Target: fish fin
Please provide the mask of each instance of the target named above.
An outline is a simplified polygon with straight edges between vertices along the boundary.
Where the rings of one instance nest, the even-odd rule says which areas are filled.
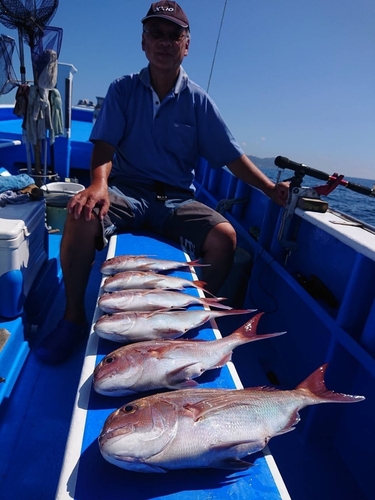
[[[339,393],[333,391],[327,390],[325,383],[324,378],[325,373],[328,366],[328,362],[320,367],[316,370],[301,383],[295,389],[310,393],[317,399],[322,403],[327,402],[339,402],[346,403],[344,402],[352,403],[361,401],[365,399],[365,396],[354,395],[350,395]]]
[[[232,309],[231,307],[220,303],[220,301],[225,300],[225,298],[223,297],[213,297],[211,298],[203,298],[201,299],[202,303],[206,305],[211,306],[222,309],[230,310]]]
[[[215,445],[210,445],[210,450],[215,450],[220,453],[221,452],[229,452],[235,456],[243,456],[247,454],[252,454],[257,452],[263,449],[268,443],[270,439],[269,437],[262,438],[253,440],[245,440],[213,444]]]
[[[168,386],[173,387],[177,387],[177,385],[181,386],[181,384],[189,383],[194,382],[190,379],[200,376],[205,370],[202,368],[200,363],[196,363],[194,362],[178,368],[168,373],[167,377]],[[194,383],[188,387],[192,387],[194,384],[199,385],[196,383]]]
[[[186,262],[186,265],[190,267],[206,267],[212,265],[210,264],[204,264],[199,262],[199,259],[197,259],[193,261]]]
[[[206,294],[210,295],[210,296],[215,298],[216,296],[212,293],[205,289],[205,287],[207,284],[206,282],[199,280],[195,280],[191,282],[191,286],[193,286],[198,289],[199,289],[205,293]]]
[[[126,469],[131,471],[149,473],[166,473],[168,470],[154,464],[149,464],[145,462],[132,459],[127,459],[119,455],[113,455],[111,456],[107,455],[103,455],[106,460],[121,468]]]
[[[292,431],[295,430],[295,426],[300,420],[300,419],[299,415],[298,415],[295,422],[289,427],[286,426],[285,428],[279,431],[275,434],[274,433],[273,437],[276,436],[282,435],[284,434]]]
[[[155,465],[151,465],[150,468],[145,471],[146,472],[160,473],[164,473],[168,472],[168,469],[165,469],[161,467]]]
[[[223,357],[216,365],[211,368],[219,368],[223,367],[226,363],[230,362],[232,358],[232,352],[228,354],[223,356]]]
[[[215,311],[216,313],[220,315],[224,315],[228,314],[229,315],[233,315],[248,314],[256,312],[256,309],[231,309],[227,311]]]
[[[231,314],[248,314],[253,313],[257,311],[257,309],[232,309],[231,312]]]
[[[232,338],[238,337],[239,341],[240,339],[242,344],[244,342],[250,342],[270,338],[282,335],[287,332],[279,332],[268,334],[264,334],[258,335],[257,330],[260,319],[264,313],[260,312],[254,316],[240,328],[231,334]]]
[[[138,290],[142,292],[142,295],[146,295],[150,294],[152,295],[156,293],[163,293],[163,290],[157,290],[153,288],[146,288]],[[165,307],[164,309],[166,309]]]
[[[147,286],[152,287],[154,287],[159,284],[162,280],[162,278],[155,278],[147,282]]]
[[[175,328],[165,328],[161,327],[159,328],[155,328],[154,331],[161,335],[167,334],[166,335],[168,336],[174,334],[179,334],[179,336],[181,336],[185,333],[180,331],[182,330]]]
[[[147,264],[137,264],[136,270],[139,271],[144,272],[148,272],[150,270],[149,267],[149,266],[154,263],[151,262]]]
[[[253,466],[253,464],[249,462],[235,458],[228,458],[209,464],[209,467],[219,469],[223,469],[239,471],[244,471],[248,469]]]
[[[149,311],[145,311],[141,313],[141,315],[148,319],[154,317],[152,316],[157,316],[160,311],[161,310],[153,310]]]
[[[168,385],[167,388],[175,390],[180,389],[186,389],[195,388],[199,386],[199,385],[196,381],[189,379],[191,380],[186,380],[182,382],[177,382],[172,384],[174,385]]]
[[[194,286],[198,288],[203,288],[208,284],[204,281],[200,280],[193,280],[192,282],[192,286]]]
[[[216,397],[205,400],[205,399],[193,404],[189,404],[184,405],[184,409],[192,413],[194,421],[197,421],[210,415],[221,411],[229,406],[233,408],[236,406],[243,406],[243,401],[238,401],[238,394],[235,393],[238,391],[231,391],[227,394],[223,394]]]

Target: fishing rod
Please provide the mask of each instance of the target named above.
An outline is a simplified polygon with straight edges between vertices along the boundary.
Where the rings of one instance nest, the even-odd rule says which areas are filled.
[[[375,186],[371,188],[349,181],[343,179],[344,176],[336,173],[330,175],[324,172],[293,161],[285,157],[279,156],[275,158],[274,162],[276,166],[282,169],[289,169],[295,172],[296,176],[293,180],[294,182],[294,186],[300,186],[304,175],[308,175],[317,179],[327,181],[327,187],[332,187],[332,189],[320,190],[321,194],[325,195],[338,185],[340,185],[352,191],[371,197],[375,197]],[[321,186],[321,188],[326,187],[326,186]],[[319,192],[319,190],[315,189]]]
[[[224,6],[223,9],[221,21],[219,29],[215,48],[211,67],[207,88],[207,94],[209,91],[211,81],[217,53],[219,43],[221,34],[221,32],[224,20],[227,3],[228,0],[225,0]]]
[[[287,251],[285,263],[291,252],[297,248],[297,239],[296,237],[301,219],[295,220],[294,215],[297,208],[307,211],[325,213],[328,208],[328,203],[320,199],[320,196],[326,196],[333,191],[336,187],[340,185],[350,190],[366,196],[375,197],[375,185],[372,189],[368,187],[349,181],[344,180],[344,175],[335,173],[331,175],[324,172],[293,161],[285,157],[279,156],[274,159],[275,165],[281,169],[289,169],[294,172],[294,176],[290,179],[289,192],[289,197],[283,212],[278,233],[278,239],[280,243]],[[305,175],[327,182],[325,184],[309,188],[300,186]]]

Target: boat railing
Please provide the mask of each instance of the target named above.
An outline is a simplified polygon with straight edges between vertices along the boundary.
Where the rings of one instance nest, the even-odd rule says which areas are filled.
[[[321,213],[296,207],[287,240],[295,243],[289,247],[282,246],[279,235],[284,211],[259,191],[243,185],[242,181],[233,179],[227,170],[219,169],[212,173],[208,164],[201,162],[198,167],[197,190],[199,197],[213,206],[226,198],[242,199],[245,192],[248,199],[242,204],[227,204],[225,215],[234,226],[238,236],[238,244],[253,255],[251,271],[247,286],[243,307],[258,308],[266,313],[267,329],[284,329],[288,332],[283,338],[283,349],[274,340],[265,346],[253,346],[264,371],[282,386],[292,386],[308,372],[327,361],[330,367],[327,375],[334,386],[353,393],[366,394],[366,404],[357,412],[341,408],[310,408],[306,420],[300,424],[299,432],[303,443],[323,450],[328,443],[331,451],[326,450],[327,456],[339,456],[341,461],[369,498],[373,496],[373,482],[366,472],[367,465],[373,462],[372,451],[375,446],[375,436],[367,416],[375,411],[375,402],[372,396],[375,376],[375,235],[371,229],[332,210]],[[250,371],[241,360],[236,366],[244,386],[252,384]],[[285,457],[284,450],[279,449],[279,457]],[[366,444],[362,443],[363,432],[366,436]],[[215,199],[214,193],[220,193],[220,199]],[[364,194],[372,196],[371,189]],[[348,446],[348,431],[351,435]]]

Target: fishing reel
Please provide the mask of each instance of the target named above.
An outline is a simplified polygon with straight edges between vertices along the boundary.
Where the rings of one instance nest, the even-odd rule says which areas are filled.
[[[279,156],[274,159],[275,165],[282,169],[290,169],[294,171],[294,176],[286,180],[290,182],[289,191],[289,198],[283,213],[282,220],[278,234],[278,239],[281,245],[289,251],[295,250],[296,246],[296,234],[300,222],[300,218],[296,223],[294,229],[294,236],[290,236],[292,229],[292,221],[296,208],[308,211],[324,213],[328,210],[328,203],[322,200],[320,196],[326,196],[333,191],[336,187],[340,185],[358,193],[366,195],[371,197],[375,197],[375,190],[355,183],[344,180],[344,175],[335,173],[332,175],[295,162],[284,157]],[[302,182],[305,175],[313,177],[317,179],[326,181],[326,184],[320,185],[313,188],[307,187],[302,187]]]

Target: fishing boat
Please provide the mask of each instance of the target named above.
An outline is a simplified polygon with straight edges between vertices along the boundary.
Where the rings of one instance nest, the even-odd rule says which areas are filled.
[[[214,169],[202,158],[196,168],[196,198],[224,214],[236,229],[238,241],[233,268],[219,295],[227,298],[226,304],[237,309],[255,309],[263,314],[258,333],[283,332],[287,334],[239,347],[225,367],[205,373],[198,380],[202,388],[240,389],[244,387],[270,386],[279,389],[294,389],[319,367],[328,364],[325,380],[329,390],[366,397],[359,405],[329,404],[304,408],[294,431],[273,438],[264,450],[246,458],[253,465],[243,472],[211,469],[190,469],[147,475],[123,470],[105,461],[99,452],[98,437],[106,418],[116,409],[136,398],[127,396],[112,399],[94,392],[91,379],[96,364],[118,346],[97,336],[93,328],[101,313],[97,300],[103,294],[101,266],[105,259],[126,253],[189,262],[189,250],[145,231],[112,236],[107,249],[97,253],[86,296],[86,309],[92,325],[89,339],[62,365],[48,366],[35,356],[35,347],[60,319],[64,309],[64,289],[58,251],[64,226],[66,198],[88,183],[92,145],[88,140],[99,104],[72,106],[71,88],[75,66],[59,63],[57,87],[62,97],[64,129],[51,145],[46,138],[42,166],[37,169],[32,147],[25,137],[22,119],[14,113],[14,105],[0,105],[0,178],[5,184],[22,174],[30,175],[39,188],[27,203],[8,203],[0,209],[0,394],[0,499],[110,499],[120,497],[136,499],[289,499],[374,499],[375,434],[373,430],[375,361],[375,228],[329,207],[329,193],[334,189],[350,189],[373,198],[373,190],[280,156],[275,159],[275,167],[291,176],[289,202],[282,209],[257,190],[234,177],[227,168]],[[222,317],[194,330],[186,336],[209,341],[230,334],[247,320],[241,315]],[[197,279],[198,269],[173,271],[172,275]],[[188,292],[201,297],[199,289]]]
[[[254,308],[265,313],[261,323],[261,333],[286,330],[286,335],[236,349],[232,361],[214,375],[202,375],[202,387],[238,388],[266,385],[292,389],[322,364],[328,363],[326,385],[336,391],[364,395],[367,399],[359,405],[320,405],[301,410],[301,421],[293,432],[272,439],[265,452],[249,458],[255,464],[246,472],[227,474],[205,470],[169,472],[167,478],[150,474],[145,482],[137,473],[127,472],[105,462],[99,453],[97,438],[106,417],[130,398],[109,399],[93,393],[90,382],[94,365],[113,348],[113,343],[100,338],[92,331],[87,345],[83,345],[67,363],[56,367],[44,365],[34,354],[34,347],[62,315],[64,304],[59,254],[62,226],[56,229],[64,215],[64,208],[51,206],[48,197],[18,205],[8,205],[0,209],[2,268],[1,283],[0,438],[2,454],[0,491],[3,498],[112,498],[125,488],[132,498],[246,498],[362,498],[373,498],[374,486],[370,473],[374,464],[374,436],[372,424],[374,408],[375,294],[375,229],[327,207],[318,194],[341,182],[331,178],[322,186],[316,186],[317,171],[278,157],[276,163],[295,171],[290,201],[285,209],[280,208],[257,190],[239,181],[226,169],[212,169],[202,160],[197,168],[197,197],[225,214],[237,231],[238,245],[233,271],[221,291],[235,308]],[[94,324],[100,314],[97,304],[102,282],[101,265],[106,258],[127,252],[177,260],[190,260],[186,250],[146,232],[113,236],[106,252],[98,253],[86,298],[88,312]],[[48,167],[46,187],[56,185],[57,174],[68,191],[73,177],[86,183],[91,147],[88,138],[92,125],[94,108],[78,106],[72,108],[70,136],[56,138],[56,146],[67,153],[52,172]],[[27,167],[26,151],[22,139],[22,123],[9,106],[0,106],[1,168],[14,176]],[[198,338],[209,340],[233,332],[245,319],[232,315],[198,329]]]

